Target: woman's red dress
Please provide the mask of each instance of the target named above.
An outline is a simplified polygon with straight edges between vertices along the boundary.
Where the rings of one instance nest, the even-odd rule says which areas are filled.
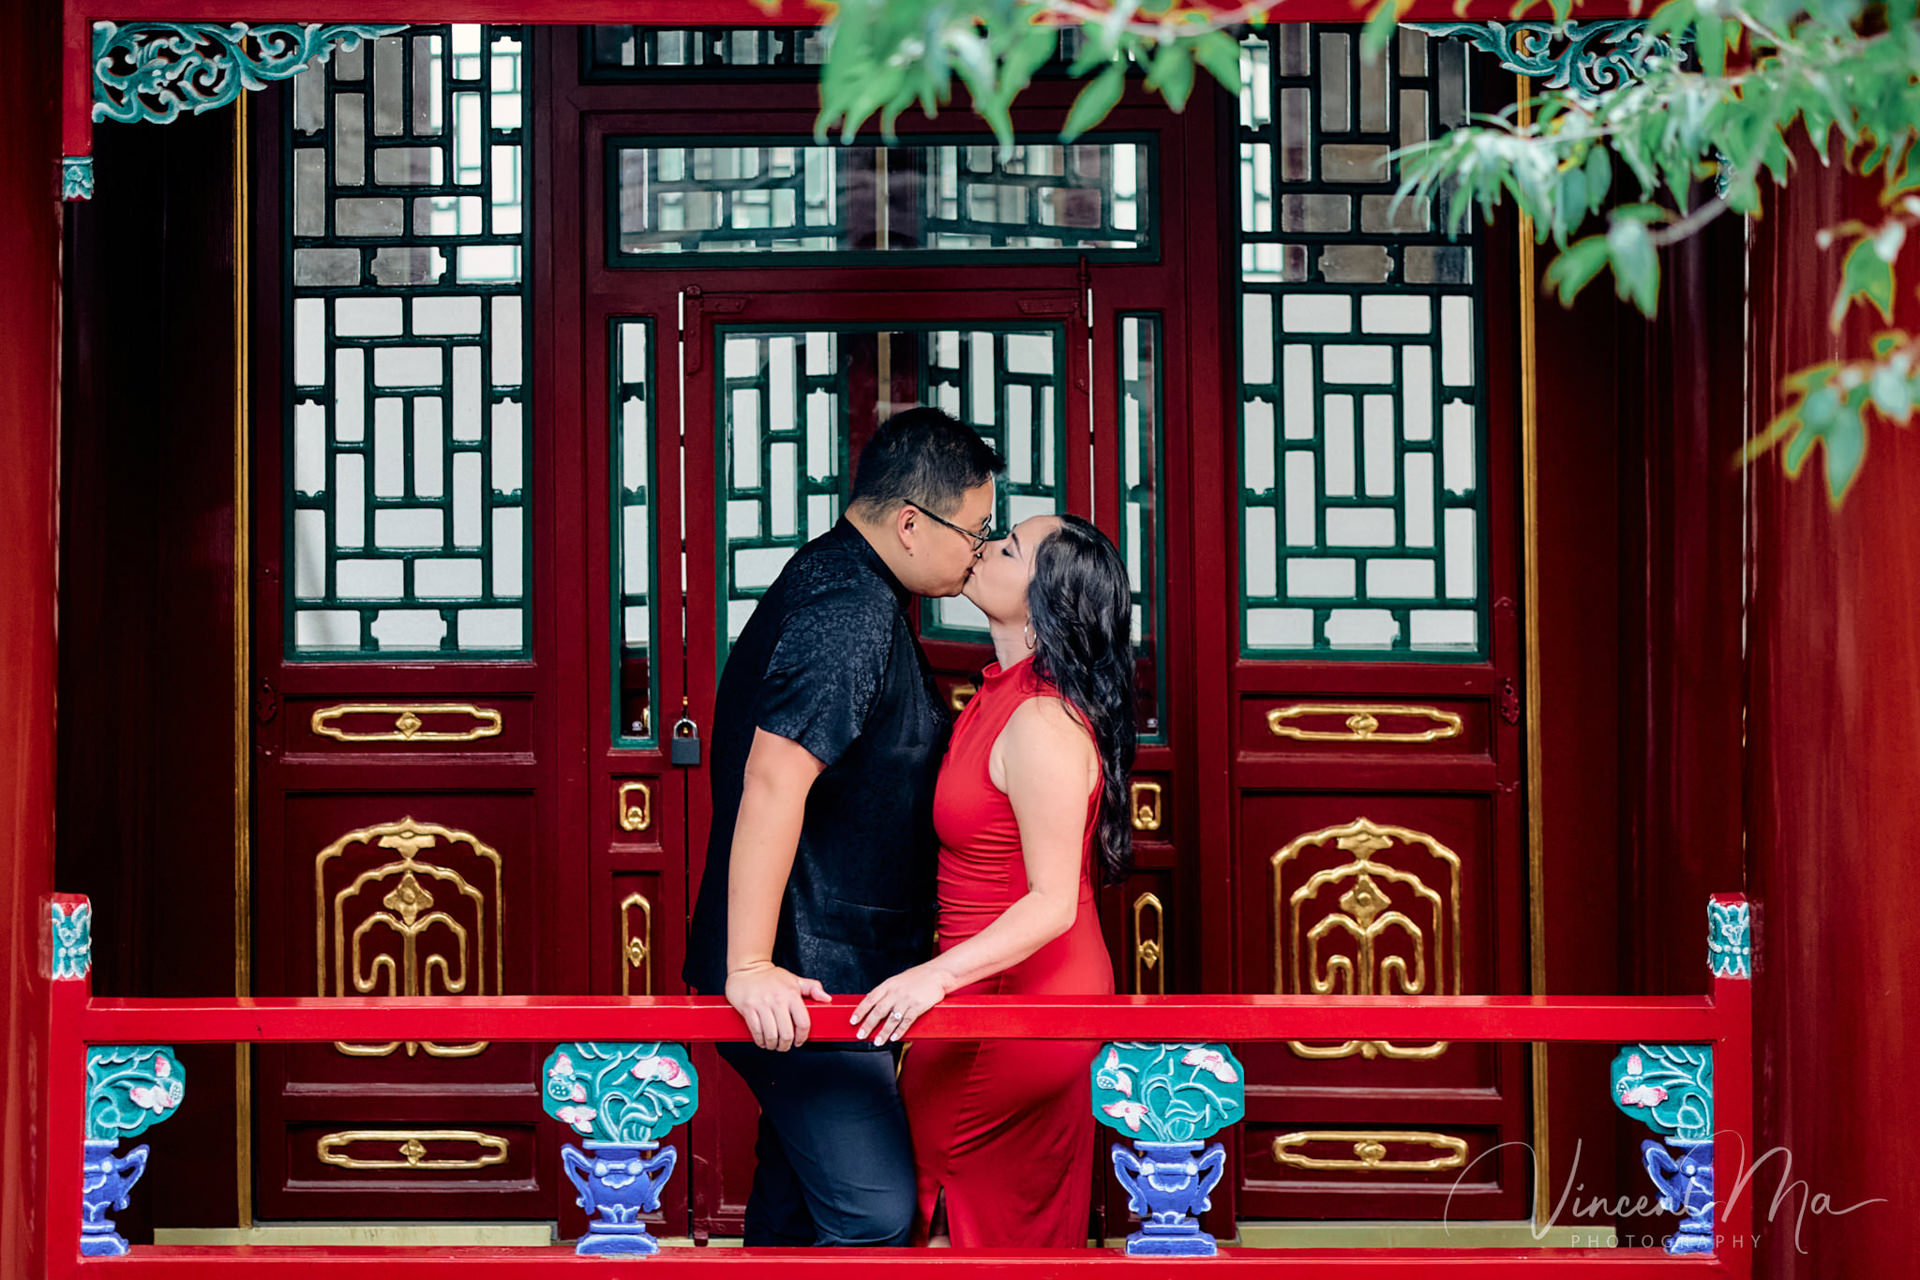
[[[905,1056],[900,1082],[914,1149],[919,1203],[916,1234],[922,1242],[941,1196],[953,1246],[1081,1247],[1086,1243],[1094,1157],[1088,1071],[1098,1046],[1092,1042],[998,1040],[983,1042],[919,1042]],[[1035,696],[1060,696],[1025,660],[1005,671],[993,665],[955,725],[935,792],[934,823],[941,844],[938,869],[939,948],[943,952],[980,932],[1029,890],[1018,828],[1009,798],[992,784],[987,768],[991,749],[1017,707]],[[1112,967],[1097,916],[1091,864],[1099,792],[1088,798],[1077,914],[1069,930],[1015,966],[953,994],[1112,994]]]

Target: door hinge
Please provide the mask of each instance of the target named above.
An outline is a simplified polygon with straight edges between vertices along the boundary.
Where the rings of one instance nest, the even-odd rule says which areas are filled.
[[[681,339],[683,348],[685,372],[689,375],[699,373],[704,366],[705,333],[704,318],[708,315],[737,315],[745,310],[748,298],[738,295],[706,295],[700,285],[689,285],[683,291]]]

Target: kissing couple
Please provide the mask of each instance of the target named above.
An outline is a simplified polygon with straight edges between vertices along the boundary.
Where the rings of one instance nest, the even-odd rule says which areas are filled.
[[[1052,1041],[920,1042],[895,1065],[914,1020],[949,995],[1112,994],[1112,968],[1096,916],[1095,879],[1123,877],[1131,858],[1127,781],[1135,748],[1129,578],[1113,542],[1078,516],[1037,515],[994,533],[995,485],[1006,464],[977,433],[942,410],[917,407],[883,423],[861,453],[845,518],[790,559],[731,648],[717,694],[712,764],[712,827],[683,976],[695,991],[727,996],[754,1038],[718,1049],[759,1100],[757,1165],[744,1226],[748,1246],[951,1244],[960,1247],[1079,1247],[1086,1242],[1094,1154],[1088,1098],[1093,1043]],[[956,722],[945,709],[908,617],[912,597],[966,596],[988,619],[996,660]],[[859,1042],[808,1043],[815,1018],[850,1016]]]

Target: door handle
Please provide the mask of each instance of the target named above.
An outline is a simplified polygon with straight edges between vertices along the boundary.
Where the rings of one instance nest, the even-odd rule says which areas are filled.
[[[619,786],[617,820],[620,829],[629,832],[641,832],[650,829],[653,819],[651,790],[646,782],[627,782]]]
[[[1132,906],[1134,955],[1134,994],[1148,994],[1147,983],[1150,974],[1155,985],[1154,994],[1166,994],[1166,961],[1164,910],[1160,899],[1149,891],[1138,896]],[[1145,920],[1150,911],[1153,919],[1152,935],[1148,936],[1145,929]]]
[[[1162,791],[1160,784],[1153,782],[1133,782],[1130,792],[1131,823],[1134,830],[1142,832],[1155,832],[1161,829],[1163,820]]]

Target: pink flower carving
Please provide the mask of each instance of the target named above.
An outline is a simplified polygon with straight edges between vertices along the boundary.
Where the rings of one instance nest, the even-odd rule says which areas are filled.
[[[1238,1079],[1237,1073],[1220,1052],[1203,1048],[1193,1048],[1183,1058],[1181,1062],[1185,1065],[1198,1067],[1209,1072],[1222,1082],[1231,1083]]]
[[[1130,1131],[1138,1132],[1140,1128],[1140,1120],[1148,1113],[1148,1108],[1142,1103],[1131,1101],[1118,1101],[1101,1107],[1103,1112],[1124,1122]]]
[[[597,1114],[593,1108],[584,1106],[563,1106],[555,1112],[557,1118],[570,1125],[577,1131],[586,1134],[593,1132],[593,1122]]]
[[[172,1064],[166,1057],[155,1057],[153,1067],[156,1077],[162,1080],[168,1079],[171,1075]]]
[[[551,1077],[571,1076],[575,1071],[568,1055],[562,1053],[557,1056],[554,1064],[550,1069],[549,1073]]]
[[[654,1055],[643,1058],[636,1062],[630,1073],[634,1078],[643,1082],[654,1080],[659,1080],[671,1087],[682,1087],[690,1083],[690,1078],[679,1062],[671,1058]]]
[[[587,1098],[586,1090],[582,1084],[576,1082],[572,1084],[570,1091],[570,1100],[576,1103],[585,1102]]]
[[[1620,1092],[1620,1103],[1629,1106],[1653,1106],[1665,1101],[1668,1096],[1668,1091],[1661,1087],[1648,1084],[1639,1084],[1629,1085],[1623,1080]]]
[[[151,1087],[136,1085],[129,1088],[129,1097],[135,1105],[152,1111],[157,1115],[165,1112],[174,1102],[169,1090],[163,1084]]]

